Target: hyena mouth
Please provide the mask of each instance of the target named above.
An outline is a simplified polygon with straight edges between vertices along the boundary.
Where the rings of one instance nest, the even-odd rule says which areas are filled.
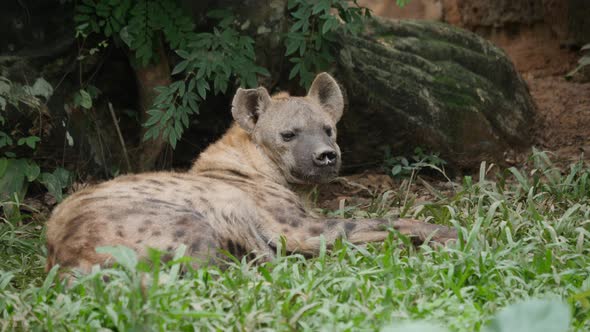
[[[338,176],[338,167],[331,167],[327,168],[316,169],[304,171],[294,169],[290,170],[291,176],[299,182],[309,184],[322,183],[326,183],[331,181]]]

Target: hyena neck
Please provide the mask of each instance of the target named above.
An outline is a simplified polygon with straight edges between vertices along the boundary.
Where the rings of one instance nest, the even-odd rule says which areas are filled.
[[[236,174],[242,174],[248,177],[269,180],[289,188],[289,186],[281,172],[265,153],[252,140],[249,134],[234,123],[224,136],[201,153],[190,171],[191,173],[198,174],[209,172],[222,172]]]

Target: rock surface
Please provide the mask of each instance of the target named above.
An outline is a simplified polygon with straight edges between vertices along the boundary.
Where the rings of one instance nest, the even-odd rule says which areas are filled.
[[[340,125],[339,138],[343,153],[343,163],[351,170],[379,165],[383,160],[383,149],[390,147],[394,155],[411,153],[418,146],[427,151],[440,152],[443,158],[456,168],[475,168],[483,161],[503,162],[506,151],[526,149],[532,142],[531,128],[535,120],[535,109],[527,87],[504,52],[479,36],[464,30],[443,23],[423,21],[403,21],[376,19],[369,24],[366,32],[360,36],[341,35],[338,75],[348,94],[349,107]]]

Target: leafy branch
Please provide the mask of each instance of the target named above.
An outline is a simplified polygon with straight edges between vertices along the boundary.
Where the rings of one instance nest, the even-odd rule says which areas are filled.
[[[167,44],[182,60],[172,69],[172,75],[183,77],[169,85],[155,89],[158,93],[151,108],[147,112],[149,117],[143,125],[148,128],[144,135],[143,140],[162,138],[175,147],[183,132],[189,125],[189,116],[199,113],[199,104],[210,94],[225,93],[230,83],[236,78],[242,87],[255,87],[257,83],[257,75],[270,75],[266,69],[255,64],[254,39],[239,33],[233,26],[235,18],[230,11],[218,10],[209,12],[208,17],[219,21],[212,32],[196,33],[191,19],[174,0],[152,1],[83,0],[77,8],[76,20],[79,24],[77,29],[85,36],[92,32],[120,38],[135,54],[135,60],[142,66],[158,61],[156,49],[161,35]]]
[[[195,32],[191,18],[186,15],[176,0],[138,0],[83,0],[77,7],[76,21],[81,35],[85,36],[92,32],[119,38],[134,52],[137,63],[144,66],[158,60],[156,50],[160,45],[160,38],[182,59],[171,72],[180,78],[167,86],[157,88],[158,96],[147,113],[146,130],[143,139],[163,139],[175,147],[190,122],[190,116],[199,113],[199,105],[210,94],[226,93],[229,84],[235,80],[243,87],[256,87],[258,75],[268,76],[270,72],[256,64],[253,39],[240,33],[235,26],[236,19],[232,13],[226,10],[215,10],[208,13],[207,17],[219,21],[210,32]],[[308,1],[304,0],[289,0],[290,28],[284,39],[286,54],[293,66],[289,74],[289,80],[298,76],[301,85],[308,87],[317,71],[326,70],[333,61],[335,35],[338,28],[348,33],[357,33],[363,28],[363,19],[370,16],[370,11],[358,5],[357,1],[331,0]],[[398,5],[408,0],[397,0]]]
[[[289,74],[289,80],[299,76],[300,86],[308,87],[316,73],[327,69],[334,60],[333,55],[333,49],[335,38],[335,30],[342,27],[346,32],[356,34],[362,29],[364,18],[370,17],[370,11],[366,8],[359,6],[357,1],[352,1],[352,7],[348,1],[338,0],[321,0],[312,2],[304,0],[289,0],[288,7],[291,12],[292,24],[285,38],[286,55],[294,65]]]
[[[213,11],[207,16],[221,20],[211,33],[198,33],[190,34],[186,49],[175,50],[182,60],[172,69],[172,75],[186,73],[183,79],[174,82],[168,86],[157,88],[158,95],[153,106],[148,112],[150,116],[144,126],[149,127],[144,136],[144,140],[156,138],[160,135],[174,147],[189,124],[189,115],[199,114],[199,103],[206,99],[208,94],[214,94],[225,93],[229,85],[235,77],[242,87],[257,87],[257,75],[269,76],[269,71],[255,64],[254,40],[247,36],[241,35],[231,24],[234,20],[233,15],[226,11]]]

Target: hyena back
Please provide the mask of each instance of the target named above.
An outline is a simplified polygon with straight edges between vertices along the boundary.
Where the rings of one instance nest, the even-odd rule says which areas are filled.
[[[318,218],[309,213],[291,187],[296,184],[315,184],[329,181],[337,175],[340,164],[340,150],[336,142],[336,124],[343,113],[343,98],[337,83],[329,74],[317,75],[306,97],[292,97],[283,93],[271,97],[264,88],[238,90],[232,102],[232,114],[236,122],[221,139],[206,149],[187,173],[161,172],[122,176],[76,193],[57,206],[47,224],[48,269],[57,264],[87,272],[96,264],[109,264],[110,256],[96,252],[96,247],[122,245],[133,249],[142,257],[147,256],[147,247],[170,252],[183,243],[187,248],[186,255],[195,257],[195,265],[202,263],[217,263],[222,248],[238,258],[248,255],[271,258],[275,255],[277,243],[284,235],[287,252],[296,252],[312,256],[319,252],[321,235],[329,245],[339,238],[358,244],[385,240],[390,227],[421,242],[428,238],[442,243],[457,236],[453,229],[412,220]]]

